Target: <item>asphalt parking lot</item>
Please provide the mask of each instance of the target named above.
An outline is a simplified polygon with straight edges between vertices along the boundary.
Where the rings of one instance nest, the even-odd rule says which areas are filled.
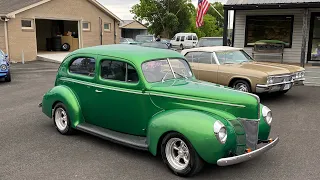
[[[0,82],[0,180],[45,179],[64,179],[91,179],[95,180],[108,179],[119,179],[123,180],[148,179],[181,179],[170,173],[158,157],[154,157],[147,152],[135,150],[112,143],[87,134],[81,133],[71,136],[62,136],[55,129],[51,120],[42,114],[41,109],[37,107],[43,95],[49,88],[53,87],[58,64],[35,61],[27,64],[14,64],[12,68],[12,83]],[[236,179],[299,180],[320,179],[320,145],[319,141],[320,135],[319,129],[320,125],[319,119],[320,115],[320,87],[308,87],[296,87],[283,96],[272,96],[262,97],[261,101],[273,111],[272,137],[280,136],[280,142],[275,148],[255,159],[244,163],[228,167],[219,167],[214,165],[206,166],[202,172],[191,179],[226,179],[231,180]]]

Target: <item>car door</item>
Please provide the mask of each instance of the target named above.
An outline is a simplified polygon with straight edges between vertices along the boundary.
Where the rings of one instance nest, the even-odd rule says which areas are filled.
[[[198,58],[197,54],[201,53],[199,52],[187,52],[189,53],[185,54],[185,57],[190,65],[193,72],[193,73],[198,80],[199,78],[199,71]]]
[[[95,118],[96,111],[95,110],[95,103],[93,97],[95,96],[95,92],[94,92],[96,84],[96,56],[88,54],[79,54],[71,56],[71,60],[67,70],[67,78],[58,79],[59,84],[65,85],[71,89],[75,94],[78,99],[81,110],[82,113],[86,122],[92,122]]]
[[[128,61],[104,56],[100,56],[99,59],[99,75],[98,80],[99,86],[95,90],[96,112],[100,113],[92,123],[99,126],[112,130],[133,135],[145,135],[148,121],[155,112],[152,108],[153,106],[148,95],[143,92],[143,83],[139,80],[139,76],[135,66]]]

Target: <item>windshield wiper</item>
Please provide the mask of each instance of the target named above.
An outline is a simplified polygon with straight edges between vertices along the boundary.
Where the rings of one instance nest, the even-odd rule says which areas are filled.
[[[188,77],[180,74],[174,71],[173,70],[174,73],[186,79],[188,79]]]

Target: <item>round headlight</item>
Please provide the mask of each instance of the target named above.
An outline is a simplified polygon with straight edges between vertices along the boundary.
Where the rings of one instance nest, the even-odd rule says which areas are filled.
[[[273,84],[274,82],[274,77],[268,77],[267,80],[267,84]]]
[[[4,71],[5,70],[7,70],[7,65],[4,64],[0,66],[0,69]]]
[[[216,138],[221,142],[219,143],[225,144],[225,143],[227,139],[227,130],[223,123],[219,122],[221,121],[216,121],[214,124],[214,131]]]
[[[268,108],[269,107],[263,106],[262,110],[262,114],[266,123],[269,125],[271,125],[272,119],[272,113],[270,109]]]

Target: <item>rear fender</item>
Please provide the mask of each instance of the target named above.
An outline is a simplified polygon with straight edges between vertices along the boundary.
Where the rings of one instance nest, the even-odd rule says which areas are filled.
[[[55,104],[59,102],[63,103],[66,106],[71,123],[71,126],[74,128],[79,124],[85,121],[84,120],[80,106],[76,94],[69,88],[65,86],[56,86],[53,88],[44,95],[42,102],[42,112],[51,118],[53,114],[53,109]]]
[[[158,148],[161,143],[162,139],[167,133],[172,132],[177,132],[181,134],[188,139],[202,159],[209,163],[216,163],[219,158],[224,157],[228,149],[233,149],[235,145],[236,140],[234,135],[234,131],[228,121],[221,117],[216,115],[204,112],[193,110],[189,110],[180,109],[176,110],[169,110],[158,114],[152,118],[149,124],[147,134],[148,146],[149,144],[149,150],[153,155],[157,155]],[[219,142],[214,135],[213,126],[217,120],[221,121],[227,127],[228,137],[227,141],[224,145]]]

